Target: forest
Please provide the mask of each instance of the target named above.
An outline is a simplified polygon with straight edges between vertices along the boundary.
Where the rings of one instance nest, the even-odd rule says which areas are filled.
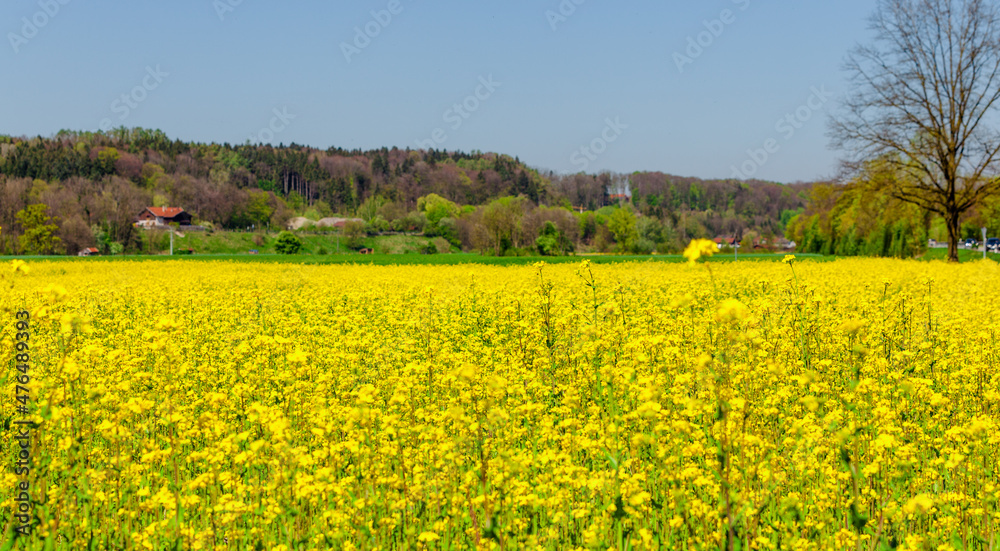
[[[786,224],[806,209],[812,184],[784,185],[772,182],[698,179],[655,172],[579,174],[559,174],[530,167],[517,158],[497,153],[387,148],[367,151],[332,148],[324,150],[300,145],[206,144],[172,140],[159,130],[119,128],[105,133],[62,131],[52,137],[0,137],[0,254],[72,254],[91,246],[105,254],[142,252],[144,231],[133,226],[139,213],[149,206],[181,207],[193,216],[196,225],[210,231],[281,231],[292,218],[356,217],[364,221],[363,227],[351,229],[372,235],[398,232],[444,237],[458,250],[496,254],[564,254],[574,251],[648,253],[677,251],[692,238],[724,236],[745,239],[783,236]]]

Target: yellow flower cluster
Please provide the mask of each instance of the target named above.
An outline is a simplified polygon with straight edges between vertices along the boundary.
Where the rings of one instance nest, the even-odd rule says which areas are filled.
[[[946,549],[987,547],[1000,530],[1000,376],[996,306],[978,290],[995,288],[1000,271],[992,262],[960,265],[857,258],[826,263],[796,261],[794,279],[787,263],[717,263],[709,270],[669,264],[408,267],[328,266],[170,262],[37,263],[3,272],[15,285],[0,297],[0,356],[13,372],[15,309],[32,311],[33,409],[39,422],[33,452],[32,485],[40,524],[25,548],[86,549],[774,549]],[[10,519],[17,481],[12,460],[0,463],[3,513]],[[5,375],[3,417],[14,416],[14,377]],[[17,446],[12,428],[0,440],[7,458]],[[715,251],[706,243],[691,248],[692,261]]]
[[[690,242],[690,243],[683,253],[683,255],[687,258],[690,265],[694,265],[702,256],[710,257],[716,252],[718,247],[713,241],[705,239],[697,239]]]

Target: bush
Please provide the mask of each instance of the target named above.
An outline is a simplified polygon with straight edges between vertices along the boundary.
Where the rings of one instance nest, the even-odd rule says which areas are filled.
[[[288,231],[283,231],[279,236],[275,245],[275,250],[280,254],[296,254],[302,249],[302,242],[300,238],[294,234]]]
[[[365,232],[370,236],[378,235],[379,234],[390,231],[391,227],[390,223],[379,215],[378,215],[365,225]]]
[[[437,253],[442,254],[446,254],[451,252],[452,244],[445,239],[439,237],[431,240],[431,241],[436,247]]]
[[[651,240],[644,238],[640,238],[633,246],[632,251],[634,254],[643,255],[649,255],[653,253],[656,248],[656,244]]]
[[[350,221],[345,224],[343,232],[345,244],[348,248],[356,250],[361,249],[364,245],[364,238],[366,237],[365,226],[364,222]]]
[[[569,254],[575,250],[575,246],[557,226],[551,221],[546,221],[543,226],[538,237],[535,242],[535,246],[539,254],[543,256],[560,256]]]
[[[427,224],[427,220],[424,214],[419,212],[411,212],[401,219],[394,221],[393,228],[397,231],[410,232],[414,232],[418,233],[423,232]]]
[[[456,246],[461,246],[461,242],[458,235],[458,229],[456,220],[452,218],[443,218],[435,224],[428,224],[424,229],[424,235],[429,238],[440,237],[444,238],[450,243]]]
[[[536,239],[535,244],[539,253],[544,256],[550,256],[559,254],[559,232],[554,223],[550,221],[546,221],[538,238]]]

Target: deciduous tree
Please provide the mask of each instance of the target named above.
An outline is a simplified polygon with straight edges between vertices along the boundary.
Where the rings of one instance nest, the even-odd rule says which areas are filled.
[[[18,240],[19,246],[22,254],[33,255],[52,254],[62,241],[55,234],[58,230],[58,226],[52,222],[52,218],[47,214],[48,208],[45,204],[33,204],[18,212],[16,218],[22,229],[22,233]]]
[[[1000,148],[1000,135],[989,126],[1000,94],[1000,19],[996,2],[984,0],[880,0],[870,22],[875,35],[874,44],[858,46],[849,57],[846,66],[853,90],[843,103],[843,111],[831,124],[832,143],[848,151],[847,166],[857,170],[867,162],[878,159],[890,166],[894,177],[884,179],[884,187],[892,196],[943,216],[948,230],[950,261],[957,261],[961,215],[1000,189],[1000,181],[995,176]]]
[[[626,208],[619,208],[608,218],[608,230],[613,234],[615,239],[618,244],[618,252],[625,253],[632,251],[639,237],[636,227],[636,218],[632,211]]]

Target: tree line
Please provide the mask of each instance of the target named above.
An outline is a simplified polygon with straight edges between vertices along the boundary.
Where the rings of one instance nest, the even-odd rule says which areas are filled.
[[[282,230],[291,218],[360,217],[366,233],[413,232],[444,237],[457,247],[494,254],[538,252],[537,241],[544,236],[549,253],[585,249],[631,252],[674,252],[694,237],[782,235],[786,221],[806,206],[808,186],[686,178],[655,172],[560,175],[531,168],[515,157],[494,153],[384,148],[368,151],[331,148],[324,150],[299,145],[207,144],[171,140],[159,130],[121,128],[105,133],[62,131],[49,138],[0,137],[0,254],[74,253],[86,247],[97,247],[104,252],[137,252],[143,250],[143,233],[132,225],[145,206],[180,206],[193,215],[199,225],[218,230]],[[48,228],[51,242],[38,241],[37,228]],[[36,232],[32,238],[21,239],[27,232]]]
[[[906,178],[887,163],[874,161],[866,164],[861,173],[843,184],[817,183],[810,187],[808,205],[804,211],[788,221],[786,236],[797,243],[799,251],[844,256],[871,256],[909,258],[923,254],[932,242],[947,243],[953,238],[959,241],[969,239],[981,240],[981,229],[986,227],[989,237],[1000,236],[1000,196],[988,196],[961,213],[951,229],[945,216],[899,197],[894,193],[899,179]]]

